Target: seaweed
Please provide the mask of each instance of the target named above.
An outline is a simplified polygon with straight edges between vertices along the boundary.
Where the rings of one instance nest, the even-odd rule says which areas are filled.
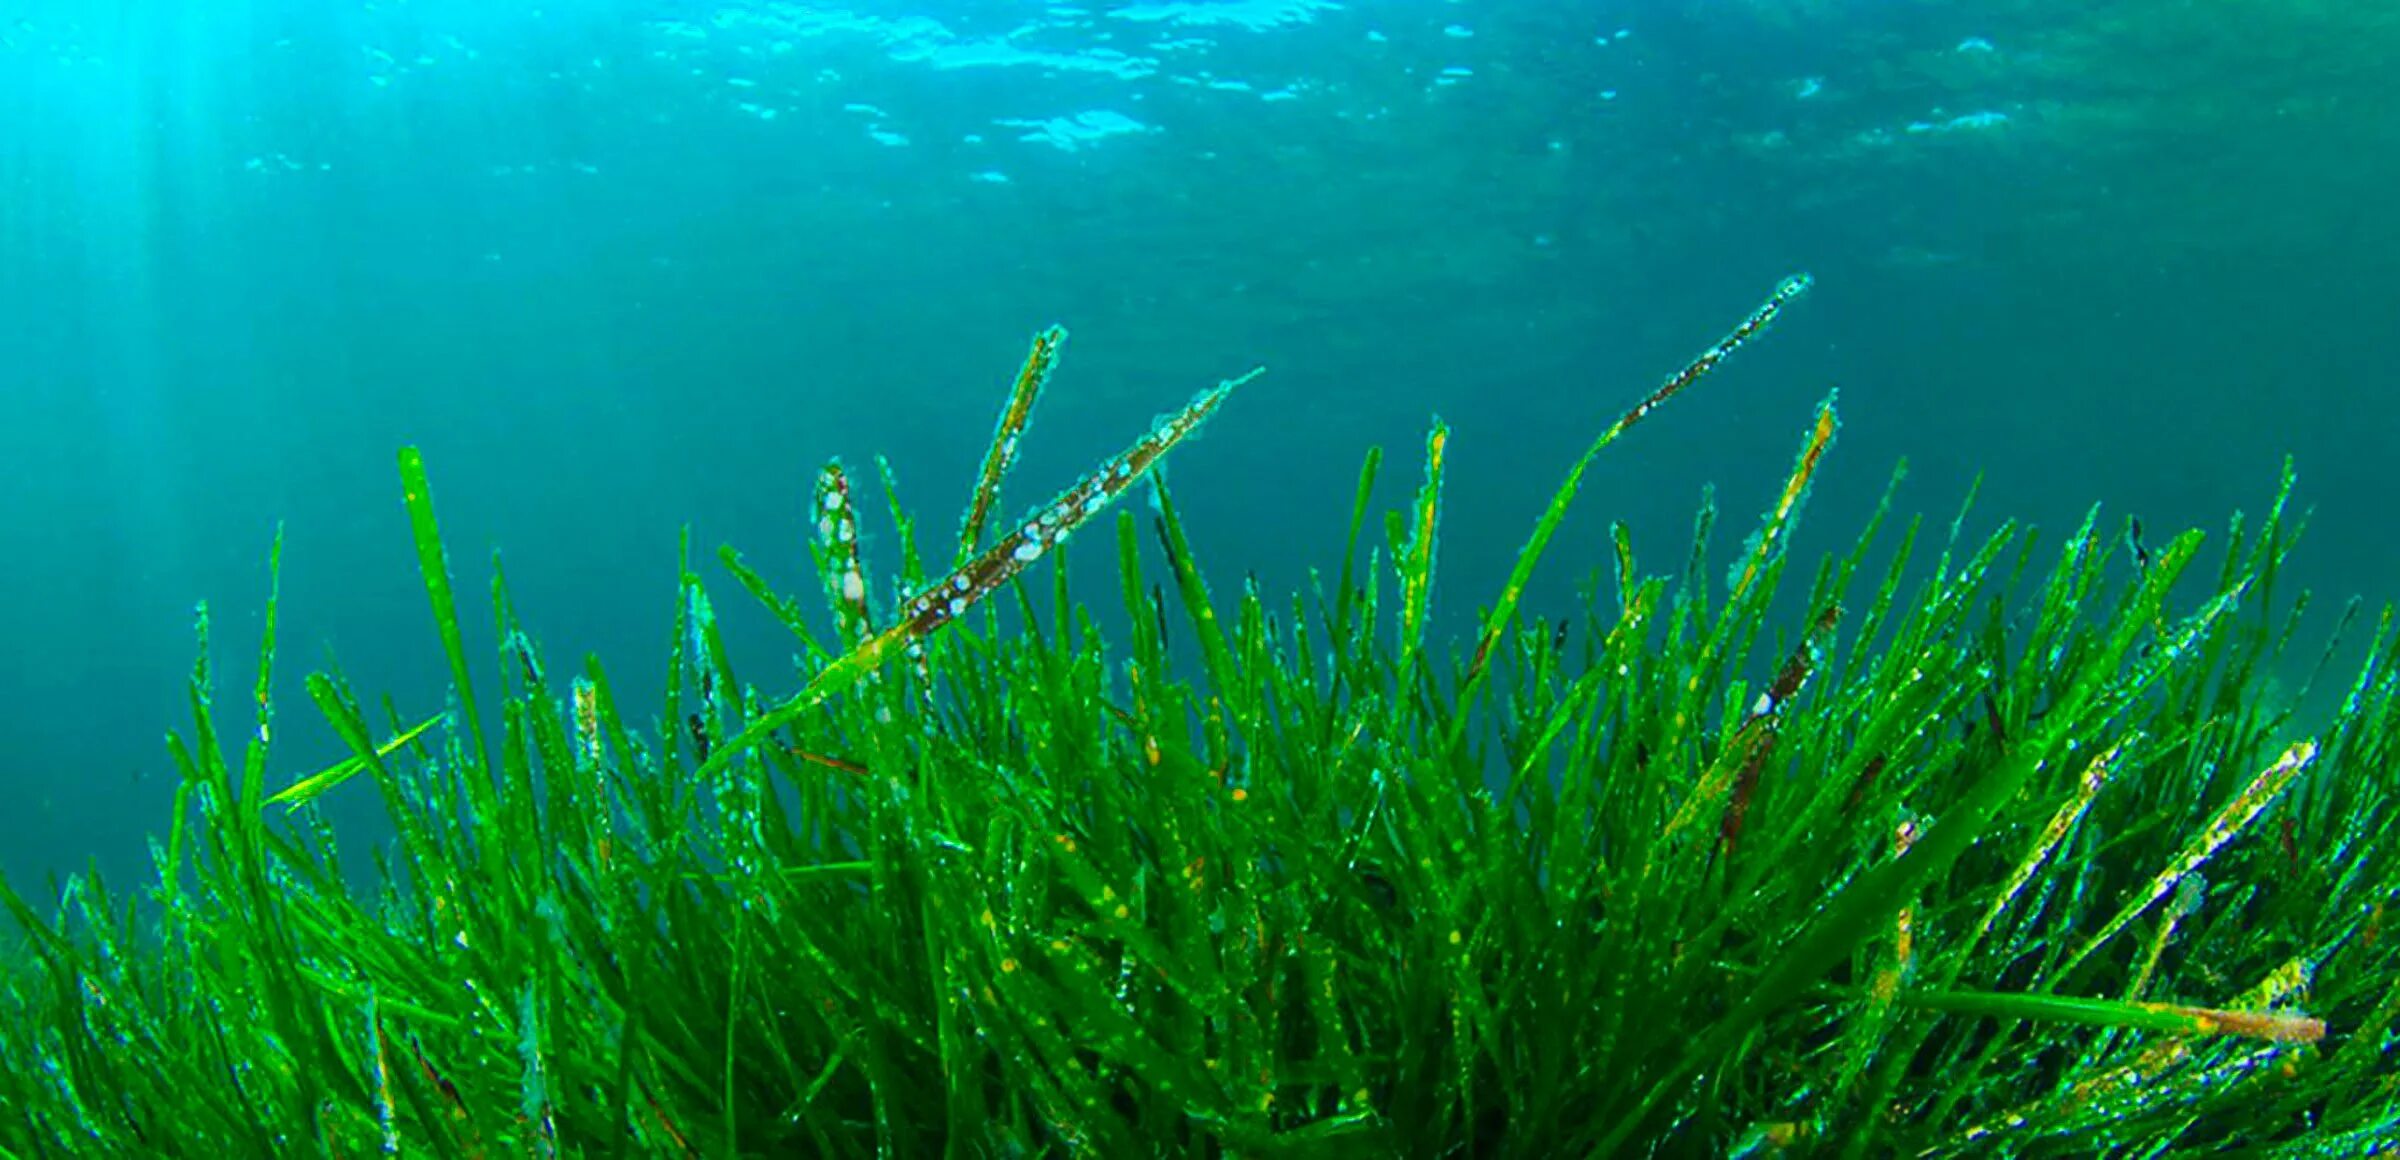
[[[424,458],[401,452],[404,505],[450,687],[441,705],[362,700],[337,670],[310,674],[305,692],[349,755],[268,790],[285,745],[273,689],[281,544],[273,550],[252,727],[221,731],[211,624],[203,608],[174,810],[142,897],[74,873],[42,907],[0,883],[24,943],[0,969],[0,1156],[1479,1155],[2087,1155],[2242,1149],[2265,1155],[2360,1153],[2400,1137],[2383,1051],[2400,996],[2385,908],[2400,880],[2392,803],[2400,640],[2385,606],[2334,718],[2308,737],[2279,692],[2305,596],[2276,596],[2299,527],[2288,461],[2261,519],[2234,521],[2212,570],[2199,533],[2110,535],[2097,509],[2047,553],[2015,522],[1968,542],[1962,512],[1931,559],[1918,520],[1886,528],[1891,491],[1852,546],[1788,593],[1790,529],[1839,425],[1828,397],[1757,530],[1719,573],[1706,503],[1678,573],[1645,573],[1622,526],[1611,537],[1614,584],[1569,621],[1518,623],[1525,590],[1596,455],[1763,333],[1810,285],[1799,276],[1603,431],[1558,487],[1469,643],[1432,635],[1451,428],[1432,423],[1420,485],[1368,544],[1381,453],[1369,451],[1332,583],[1273,599],[1254,583],[1215,586],[1156,467],[1258,371],[1216,385],[1012,525],[990,520],[1065,331],[1037,335],[999,419],[945,575],[930,578],[899,506],[902,600],[881,609],[862,560],[850,476],[826,466],[808,517],[823,613],[724,549],[725,572],[799,643],[797,688],[739,669],[687,546],[653,709],[594,657],[555,677],[494,569],[495,658],[470,657]],[[1112,535],[1124,619],[1102,617],[1041,561],[1087,528]],[[391,829],[357,881],[320,803],[373,788]],[[1149,513],[1110,509],[1147,481]]]

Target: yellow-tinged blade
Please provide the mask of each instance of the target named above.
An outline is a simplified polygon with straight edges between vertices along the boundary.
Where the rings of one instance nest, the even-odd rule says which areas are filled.
[[[366,758],[354,755],[320,772],[300,780],[283,790],[267,798],[265,804],[286,804],[294,808],[311,801],[365,768]],[[376,759],[387,757],[414,740],[440,720],[441,716],[437,714],[376,748]]]
[[[1016,459],[1018,441],[1029,422],[1032,408],[1055,368],[1067,332],[1064,327],[1053,325],[1035,336],[1030,351],[1014,383],[1009,400],[995,431],[962,527],[956,565],[963,568],[981,549],[982,533],[995,506],[1001,481]]]

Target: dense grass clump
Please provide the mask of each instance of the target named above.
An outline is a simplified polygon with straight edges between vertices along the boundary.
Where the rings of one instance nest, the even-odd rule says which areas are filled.
[[[1799,278],[1600,436],[1557,493],[1473,643],[1427,639],[1447,432],[1435,425],[1418,494],[1372,539],[1370,454],[1344,550],[1319,586],[1285,599],[1211,589],[1163,488],[1152,513],[1101,515],[1239,385],[1224,383],[1014,527],[986,536],[991,504],[1065,336],[1040,335],[1008,405],[953,558],[930,566],[900,513],[908,602],[887,611],[868,599],[848,476],[828,467],[814,512],[833,636],[729,551],[722,563],[793,632],[806,680],[780,701],[734,670],[703,578],[686,565],[663,686],[634,698],[595,661],[556,672],[495,583],[498,666],[467,656],[423,461],[402,453],[406,504],[453,690],[447,709],[366,703],[336,674],[309,676],[307,694],[355,756],[273,793],[275,604],[239,735],[224,735],[204,630],[174,815],[146,901],[74,877],[52,915],[5,891],[26,949],[0,976],[0,1156],[1037,1156],[2134,1155],[2247,1146],[2269,1155],[2357,1154],[2400,1132],[2384,1049],[2400,1000],[2400,933],[2383,930],[2400,869],[2392,800],[2400,644],[2386,608],[2325,732],[2304,738],[2265,680],[2309,666],[2286,655],[2301,600],[2279,599],[2291,473],[2263,517],[2150,545],[2094,515],[2052,544],[2008,523],[1979,545],[1883,515],[1788,593],[1785,534],[1835,429],[1829,399],[1759,529],[1731,559],[1711,550],[1711,512],[1667,576],[1646,570],[1620,531],[1615,572],[1569,626],[1520,622],[1516,604],[1593,455],[1763,330],[1808,283]],[[1116,549],[1127,632],[1110,640],[1043,555],[1079,528]],[[352,882],[314,798],[380,793],[395,837]]]

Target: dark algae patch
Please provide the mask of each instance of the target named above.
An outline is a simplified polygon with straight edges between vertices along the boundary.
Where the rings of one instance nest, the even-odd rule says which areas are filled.
[[[450,686],[446,704],[364,695],[335,671],[307,677],[308,707],[274,704],[277,590],[269,588],[256,687],[223,689],[205,615],[187,725],[170,742],[182,778],[150,883],[68,878],[52,900],[4,894],[23,937],[0,982],[0,1157],[1571,1156],[2361,1155],[2400,1133],[2384,1048],[2400,999],[2386,905],[2400,879],[2391,795],[2400,650],[2389,607],[2339,614],[2351,674],[2292,647],[2305,598],[2276,584],[2298,532],[2288,466],[2264,511],[2172,536],[2096,509],[2063,536],[2004,521],[1983,541],[1878,507],[1843,554],[1794,567],[1789,533],[1836,437],[1835,399],[1803,417],[1792,471],[1744,542],[1727,552],[1704,504],[1690,547],[1649,554],[1617,528],[1613,571],[1564,622],[1519,607],[1594,458],[1800,305],[1798,277],[1599,434],[1565,476],[1469,641],[1431,632],[1451,431],[1435,422],[1412,497],[1375,512],[1380,454],[1368,452],[1342,552],[1297,594],[1233,585],[1193,552],[1157,465],[1207,421],[1239,439],[1245,375],[1211,388],[1013,524],[998,499],[1067,336],[1039,334],[1009,395],[956,536],[900,513],[891,482],[823,468],[808,518],[819,591],[786,593],[732,551],[684,569],[664,666],[632,673],[550,655],[522,629],[503,577],[484,602],[454,590],[427,463],[401,452],[404,504]],[[714,608],[754,598],[789,630],[802,672],[736,670]],[[375,795],[391,831],[363,875],[320,810],[325,795]],[[352,755],[298,778],[276,748],[289,712],[319,714]],[[1070,540],[1116,554],[1116,591],[1075,592],[1050,556]],[[894,529],[902,575],[870,576],[861,523]],[[499,655],[469,656],[460,618],[490,614]],[[2294,708],[2320,686],[2339,711],[2311,721]]]

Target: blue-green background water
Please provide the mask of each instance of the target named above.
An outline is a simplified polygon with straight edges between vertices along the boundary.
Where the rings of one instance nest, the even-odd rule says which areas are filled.
[[[2400,235],[2385,202],[2400,182],[2400,8],[2358,2],[1285,0],[1062,4],[961,0],[831,6],[686,2],[9,2],[0,41],[0,869],[22,882],[87,860],[132,872],[173,791],[161,737],[185,720],[194,602],[213,606],[228,728],[241,729],[274,528],[287,531],[279,783],[340,754],[297,697],[297,676],[331,661],[414,716],[439,708],[445,680],[398,502],[393,449],[424,446],[470,597],[503,547],[518,605],[557,663],[596,650],[633,689],[662,669],[680,527],[706,550],[729,540],[790,587],[805,584],[802,503],[820,462],[887,455],[929,534],[950,528],[1028,335],[1055,320],[1075,331],[1006,505],[1031,504],[1218,377],[1270,366],[1172,466],[1204,562],[1283,593],[1335,558],[1361,453],[1385,444],[1396,501],[1432,413],[1455,426],[1439,612],[1445,632],[1468,628],[1564,467],[1602,424],[1802,268],[1819,284],[1768,338],[1608,454],[1532,596],[1543,615],[1563,613],[1618,518],[1657,569],[1679,560],[1704,482],[1737,522],[1772,498],[1816,400],[1838,385],[1846,428],[1812,498],[1801,553],[1844,545],[1903,454],[1915,465],[1903,504],[1945,518],[1982,470],[1982,509],[2062,529],[2100,500],[2164,533],[2263,502],[2288,451],[2318,512],[2297,572],[2329,595],[2400,593],[2390,466],[2400,439]],[[733,621],[745,671],[774,693],[790,680],[786,643],[753,615]],[[870,546],[889,556],[889,521],[869,507]]]

